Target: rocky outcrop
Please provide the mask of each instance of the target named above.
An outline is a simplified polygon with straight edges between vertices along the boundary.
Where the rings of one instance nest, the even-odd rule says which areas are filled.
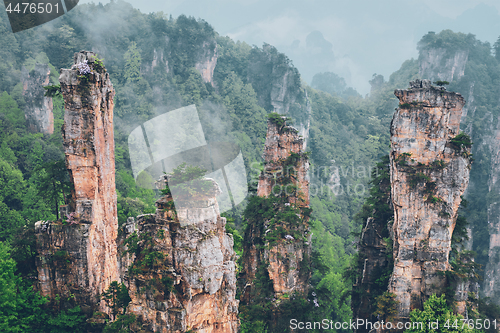
[[[22,72],[23,96],[26,102],[24,109],[27,127],[32,132],[37,132],[49,134],[53,134],[54,128],[53,107],[52,98],[44,96],[45,92],[43,86],[49,85],[50,67],[46,64],[40,64],[36,63],[33,69],[28,72],[24,67]]]
[[[127,311],[137,315],[142,323],[152,332],[180,333],[188,331],[210,333],[232,333],[238,331],[238,302],[235,298],[236,294],[236,257],[233,247],[233,236],[225,232],[226,219],[220,216],[217,202],[214,195],[200,198],[182,212],[190,216],[196,216],[198,222],[183,226],[179,221],[178,214],[183,214],[174,210],[171,196],[166,196],[157,202],[158,209],[156,214],[139,216],[136,221],[130,217],[119,239],[122,279],[128,288],[132,300]]]
[[[62,220],[50,223],[38,222],[36,226],[38,254],[38,268],[40,289],[44,295],[76,295],[78,303],[92,307],[99,304],[98,297],[109,285],[113,281],[118,281],[116,237],[117,237],[117,209],[116,202],[113,123],[113,98],[115,93],[108,74],[102,65],[94,63],[95,53],[83,51],[75,54],[73,67],[69,69],[62,69],[59,79],[65,104],[63,134],[66,163],[73,187],[71,204],[67,208]],[[89,65],[87,73],[77,67],[84,68],[84,64]],[[104,304],[100,304],[100,311],[106,311]]]
[[[394,115],[391,126],[391,147],[390,160],[391,182],[391,198],[394,209],[393,241],[394,245],[394,268],[389,284],[389,291],[396,294],[398,319],[408,319],[411,309],[422,308],[422,303],[433,293],[442,292],[446,280],[440,272],[450,270],[449,255],[451,248],[451,237],[456,224],[457,212],[463,194],[468,184],[470,164],[470,143],[458,140],[459,128],[464,100],[461,95],[431,86],[430,80],[416,80],[410,83],[410,89],[394,91],[400,103]]]
[[[214,87],[214,82],[213,77],[215,68],[217,64],[218,54],[217,48],[217,44],[215,43],[204,42],[202,46],[202,50],[200,55],[196,62],[195,67],[201,75],[204,82],[209,83]],[[213,45],[216,46],[212,49],[209,45]]]
[[[465,66],[467,62],[469,53],[468,50],[456,50],[451,56],[446,48],[429,48],[420,51],[419,66],[419,77],[434,80],[449,81],[447,82],[457,81],[464,76]]]
[[[274,210],[273,217],[267,219],[259,215],[249,219],[245,235],[243,261],[244,268],[242,278],[244,282],[242,300],[243,304],[252,304],[255,293],[259,293],[256,281],[267,275],[272,283],[272,291],[274,300],[278,306],[282,300],[293,294],[302,296],[307,294],[310,274],[309,269],[309,259],[311,251],[311,235],[309,227],[309,195],[307,174],[308,160],[303,151],[303,140],[299,137],[296,129],[286,125],[285,116],[269,120],[264,153],[265,167],[260,176],[257,191],[257,196],[272,199],[272,204],[267,209]],[[286,213],[289,219],[283,218]],[[296,217],[295,221],[290,215]]]

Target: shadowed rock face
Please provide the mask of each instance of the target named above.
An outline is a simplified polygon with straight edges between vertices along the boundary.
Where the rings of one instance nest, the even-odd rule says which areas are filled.
[[[308,268],[308,261],[311,251],[311,236],[307,216],[300,216],[300,220],[295,226],[285,222],[278,222],[275,226],[270,226],[268,221],[257,221],[249,226],[245,233],[244,266],[244,280],[246,284],[241,300],[247,304],[251,303],[251,291],[259,267],[264,267],[268,274],[273,286],[273,290],[276,300],[286,294],[298,293],[299,294],[307,294],[309,277]],[[269,120],[264,152],[265,167],[259,178],[257,195],[261,197],[268,197],[276,195],[285,197],[285,206],[290,206],[309,208],[309,183],[307,178],[308,162],[303,152],[303,141],[293,127],[286,126],[285,120],[281,125],[272,120]],[[282,228],[290,235],[281,235],[271,244],[265,240],[267,232],[272,232],[275,228]],[[279,180],[291,176],[291,183],[284,185]],[[296,186],[298,191],[291,191],[291,186]],[[291,158],[295,158],[294,163],[287,163]],[[265,241],[265,247],[260,246],[261,241]],[[289,237],[293,234],[301,236],[299,237]],[[280,188],[280,193],[275,189]]]
[[[465,102],[460,94],[448,92],[443,88],[432,87],[429,80],[416,80],[410,83],[410,89],[394,91],[400,102],[391,124],[391,151],[390,155],[391,197],[394,210],[394,269],[389,284],[389,291],[396,294],[398,318],[407,319],[411,310],[422,307],[422,303],[433,293],[442,292],[446,279],[438,272],[449,270],[450,266],[448,261],[451,248],[451,237],[456,223],[457,211],[461,201],[461,196],[468,185],[470,164],[469,157],[470,149],[453,144],[449,141],[458,135],[462,109]],[[459,311],[462,306],[459,301]]]
[[[75,64],[71,69],[62,69],[59,80],[65,104],[63,135],[66,163],[74,188],[69,212],[73,214],[72,223],[63,226],[59,221],[43,227],[41,223],[37,223],[38,245],[41,259],[38,266],[40,285],[42,292],[53,297],[57,294],[76,294],[79,303],[91,306],[96,305],[97,296],[104,292],[112,281],[118,281],[116,238],[117,234],[117,209],[116,202],[113,123],[113,98],[115,93],[108,74],[104,68],[93,69],[93,73],[82,76],[75,65],[87,60],[92,67],[95,57],[95,53],[83,51],[75,54]],[[65,255],[68,263],[65,275],[51,259],[56,252]],[[100,311],[107,311],[103,303]]]
[[[52,134],[54,130],[53,108],[52,97],[44,97],[45,91],[43,87],[49,85],[49,80],[50,70],[48,64],[40,64],[36,63],[34,69],[28,73],[26,69],[23,68],[22,76],[23,88],[23,96],[26,102],[24,109],[27,126],[30,131],[43,133]]]
[[[485,273],[483,285],[483,292],[486,297],[490,297],[493,302],[500,306],[500,199],[500,181],[499,177],[500,173],[500,121],[492,136],[488,141],[491,153],[491,168],[490,177],[488,181],[489,189],[491,198],[494,198],[489,205],[487,213],[488,215],[488,223],[490,236],[489,255],[489,259],[485,269]]]

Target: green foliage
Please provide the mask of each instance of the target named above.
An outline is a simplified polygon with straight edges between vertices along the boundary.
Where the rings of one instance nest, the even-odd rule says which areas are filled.
[[[418,184],[424,182],[430,182],[431,178],[422,172],[418,172],[416,173],[411,175],[410,181],[409,183],[411,188],[415,188],[417,185]],[[435,186],[435,181],[434,184]]]
[[[226,225],[226,231],[227,233],[232,235],[233,237],[233,248],[236,253],[239,257],[241,257],[243,253],[243,238],[240,234],[238,230],[236,228],[234,221],[234,219],[230,217],[226,217],[227,220]]]
[[[48,162],[42,165],[36,170],[41,172],[37,189],[40,197],[46,198],[49,202],[53,202],[53,212],[59,220],[59,208],[60,204],[69,204],[69,197],[71,190],[72,184],[69,180],[68,170],[67,170],[64,159],[53,162]]]
[[[429,204],[433,204],[442,203],[443,201],[443,199],[435,196],[431,194],[427,197],[426,202],[431,203]]]
[[[42,87],[47,91],[45,91],[44,96],[50,97],[54,97],[60,95],[61,95],[61,89],[60,84],[58,85],[51,85]]]
[[[433,83],[439,86],[449,85],[449,82],[447,81],[443,81],[440,80],[436,81]]]
[[[470,137],[466,134],[464,132],[460,132],[459,134],[450,140],[450,142],[456,149],[460,150],[463,148],[469,148],[472,146],[472,142]]]
[[[412,325],[412,327],[405,332],[415,333],[434,332],[474,332],[474,330],[469,328],[467,325],[463,325],[463,316],[459,315],[454,315],[452,311],[448,306],[444,294],[438,297],[434,294],[424,303],[424,309],[422,310],[415,309],[410,314],[410,321],[413,323],[424,323],[421,325]],[[439,325],[437,329],[430,328],[429,323],[437,322],[437,320]],[[453,327],[455,321],[458,327]]]
[[[403,153],[402,153],[394,160],[401,166],[406,166],[408,164],[407,159],[413,154],[405,152]]]
[[[447,164],[442,160],[434,160],[431,164],[430,166],[435,169],[440,170],[445,168]]]
[[[396,295],[392,293],[386,291],[381,295],[377,296],[375,299],[377,309],[374,313],[374,315],[378,316],[387,322],[392,322],[396,317],[398,313],[397,308],[397,304]]]
[[[65,310],[52,309],[47,306],[48,299],[39,295],[33,291],[32,287],[27,285],[19,276],[15,275],[16,265],[15,261],[9,256],[9,247],[4,243],[0,241],[0,331],[4,332],[35,333],[83,333],[85,329],[84,325],[84,318],[78,306]]]
[[[124,243],[127,247],[126,253],[135,254],[135,258],[134,261],[128,269],[129,274],[134,275],[143,274],[148,272],[151,270],[157,270],[162,264],[165,255],[154,248],[156,240],[147,233],[141,233],[139,236],[135,231],[126,239]]]
[[[197,166],[191,166],[184,162],[172,171],[168,176],[168,183],[165,189],[161,190],[163,195],[171,195],[171,188],[175,188],[175,192],[178,198],[189,198],[195,196],[205,196],[214,193],[214,186],[212,181],[203,178],[208,171]]]
[[[373,171],[369,195],[360,211],[356,216],[358,223],[365,227],[368,221],[371,220],[371,228],[375,228],[375,232],[381,237],[382,244],[386,246],[385,251],[378,253],[371,252],[372,255],[379,256],[377,265],[370,275],[370,282],[366,283],[359,283],[361,277],[364,269],[366,256],[369,254],[370,248],[363,245],[366,240],[360,239],[359,251],[357,255],[353,258],[351,266],[345,270],[344,274],[352,283],[359,285],[353,287],[352,308],[354,311],[361,312],[367,317],[378,315],[389,317],[393,316],[393,309],[392,296],[387,293],[387,288],[393,269],[393,243],[389,233],[390,224],[393,220],[393,211],[390,205],[390,194],[391,188],[389,170],[389,156],[385,155],[381,160]],[[362,304],[366,304],[364,308],[361,308]]]
[[[115,316],[119,313],[121,309],[122,313],[124,316],[128,305],[131,301],[128,291],[127,287],[123,283],[119,284],[117,281],[113,281],[105,292],[101,296],[102,299],[105,300],[108,306],[112,311],[113,315]]]
[[[269,113],[267,116],[269,120],[275,124],[280,128],[284,125],[285,125],[287,118],[277,113],[273,112],[274,113]]]
[[[57,270],[59,270],[63,273],[67,273],[69,268],[72,261],[72,258],[67,251],[62,250],[58,250],[51,256],[50,260]]]
[[[104,327],[103,333],[127,333],[131,332],[131,326],[135,323],[137,319],[135,315],[133,314],[119,314],[116,320],[108,323],[105,328]]]
[[[417,47],[420,52],[424,50],[440,48],[445,49],[448,53],[446,54],[451,55],[457,50],[468,50],[472,46],[475,39],[474,34],[455,33],[450,30],[444,30],[437,34],[434,32],[430,32],[424,36],[422,38],[419,42]]]

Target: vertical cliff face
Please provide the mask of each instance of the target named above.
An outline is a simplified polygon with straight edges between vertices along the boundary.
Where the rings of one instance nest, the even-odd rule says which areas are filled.
[[[244,281],[242,301],[245,305],[253,303],[255,295],[264,292],[259,290],[263,278],[268,276],[272,285],[271,292],[277,306],[285,298],[294,293],[301,295],[307,294],[309,277],[309,258],[311,251],[311,235],[309,231],[309,197],[307,173],[308,165],[307,157],[303,151],[303,141],[298,135],[297,130],[286,125],[285,117],[269,120],[264,153],[265,166],[258,183],[257,195],[266,200],[260,200],[255,210],[262,209],[249,219],[247,229],[245,233],[245,245],[243,257],[244,269],[242,280]]]
[[[48,134],[52,134],[54,130],[53,108],[52,99],[51,97],[44,97],[45,91],[42,87],[49,85],[49,80],[50,70],[48,64],[40,64],[36,63],[34,68],[29,72],[24,68],[22,73],[23,95],[26,102],[24,110],[28,129],[33,132],[39,132]]]
[[[218,55],[217,48],[217,44],[213,42],[214,48],[210,48],[211,43],[205,41],[202,46],[202,51],[195,65],[195,67],[200,73],[204,82],[209,83],[214,87],[214,82],[213,77],[215,68],[217,63]]]
[[[490,239],[488,258],[488,262],[485,269],[483,288],[484,295],[491,298],[496,304],[500,304],[500,178],[500,123],[499,121],[497,127],[493,133],[493,137],[488,141],[491,153],[491,161],[490,176],[488,182],[489,191],[491,200],[489,204],[487,214]]]
[[[309,133],[310,115],[311,109],[307,95],[301,87],[301,79],[298,70],[291,64],[289,59],[284,54],[280,53],[272,46],[268,44],[264,44],[262,50],[256,49],[251,53],[247,69],[248,82],[250,82],[256,92],[259,99],[259,105],[270,112],[274,112],[291,117],[294,121],[294,126],[298,129],[299,133],[304,139],[304,149]]]
[[[423,78],[427,78],[431,80],[441,80],[450,82],[457,81],[464,76],[465,68],[468,58],[469,50],[458,50],[454,52],[452,56],[450,56],[447,49],[443,48],[428,48],[430,49],[421,50],[419,61],[419,76]]]
[[[198,222],[182,226],[174,209],[171,196],[166,196],[157,202],[158,209],[156,214],[139,216],[136,221],[130,218],[119,239],[122,279],[128,287],[132,301],[129,306],[129,312],[136,314],[151,332],[179,333],[188,331],[210,333],[232,333],[238,331],[238,302],[235,298],[236,294],[236,274],[235,255],[232,236],[225,232],[226,219],[221,217],[215,195],[201,198],[184,210],[187,215],[197,217]],[[214,188],[219,187],[214,182]]]
[[[204,82],[209,83],[214,87],[214,71],[217,64],[218,56],[218,52],[217,45],[214,39],[210,38],[199,45],[196,51],[195,59],[193,67],[199,72]],[[171,44],[170,38],[167,35],[164,40],[161,41],[161,46],[153,49],[152,60],[144,62],[141,67],[141,71],[144,73],[151,73],[159,64],[164,63],[166,72],[168,73],[172,71],[172,65],[176,59],[172,59],[172,52],[171,48],[176,46]]]
[[[107,72],[99,63],[95,63],[96,56],[91,52],[75,53],[75,65],[70,69],[62,69],[60,77],[61,89],[65,104],[63,135],[67,166],[73,186],[71,205],[67,208],[66,224],[59,221],[51,223],[37,222],[37,244],[39,248],[40,258],[38,267],[40,286],[43,293],[52,296],[56,294],[77,294],[80,302],[89,305],[96,304],[96,296],[100,295],[112,281],[118,281],[116,238],[117,234],[117,214],[115,184],[114,146],[113,125],[113,104],[114,90]],[[57,263],[59,258],[66,268],[62,271]],[[76,67],[84,68],[84,64],[90,65],[87,73]]]
[[[410,89],[394,91],[400,102],[391,124],[391,147],[390,160],[391,182],[391,197],[394,208],[394,268],[389,284],[389,291],[396,294],[398,317],[404,319],[409,317],[409,312],[415,308],[421,308],[423,301],[433,293],[442,292],[446,282],[444,277],[437,273],[451,269],[448,260],[451,247],[451,237],[456,224],[457,212],[463,194],[468,184],[470,164],[470,143],[460,141],[458,136],[462,109],[465,103],[460,94],[445,91],[445,89],[433,87],[428,80],[416,80],[410,83]]]

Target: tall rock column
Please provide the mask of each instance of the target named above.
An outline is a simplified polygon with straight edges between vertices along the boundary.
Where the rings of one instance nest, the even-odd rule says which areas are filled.
[[[303,151],[303,142],[295,128],[286,125],[286,118],[273,113],[274,117],[269,120],[264,154],[265,166],[259,180],[256,198],[251,199],[245,215],[248,224],[244,235],[243,272],[240,280],[243,293],[240,300],[246,308],[272,299],[276,308],[268,324],[270,330],[281,331],[287,327],[279,327],[279,320],[283,319],[280,313],[280,304],[293,297],[303,297],[307,295],[310,275],[309,266],[309,259],[311,252],[311,236],[309,225],[309,197],[307,173],[308,160]]]
[[[115,93],[108,74],[94,53],[83,51],[75,54],[73,68],[62,70],[59,78],[65,105],[63,134],[66,163],[74,188],[70,207],[66,207],[67,221],[58,221],[50,223],[40,222],[36,223],[37,245],[40,253],[38,265],[40,286],[43,294],[54,296],[58,294],[74,294],[82,304],[96,304],[96,297],[106,290],[111,281],[119,280],[117,261],[117,210],[115,184],[114,144],[113,127],[113,98]],[[59,261],[63,262],[65,267],[61,269]]]
[[[450,270],[449,257],[452,236],[462,195],[468,185],[470,164],[470,142],[458,134],[462,110],[465,102],[460,94],[448,92],[443,88],[431,86],[430,80],[416,80],[410,83],[410,89],[394,91],[400,102],[391,124],[391,151],[390,155],[391,197],[394,210],[394,222],[393,226],[394,240],[394,268],[389,284],[389,291],[396,294],[398,318],[402,320],[408,319],[411,310],[422,307],[422,303],[433,293],[441,294],[446,282],[445,277],[438,272]]]

